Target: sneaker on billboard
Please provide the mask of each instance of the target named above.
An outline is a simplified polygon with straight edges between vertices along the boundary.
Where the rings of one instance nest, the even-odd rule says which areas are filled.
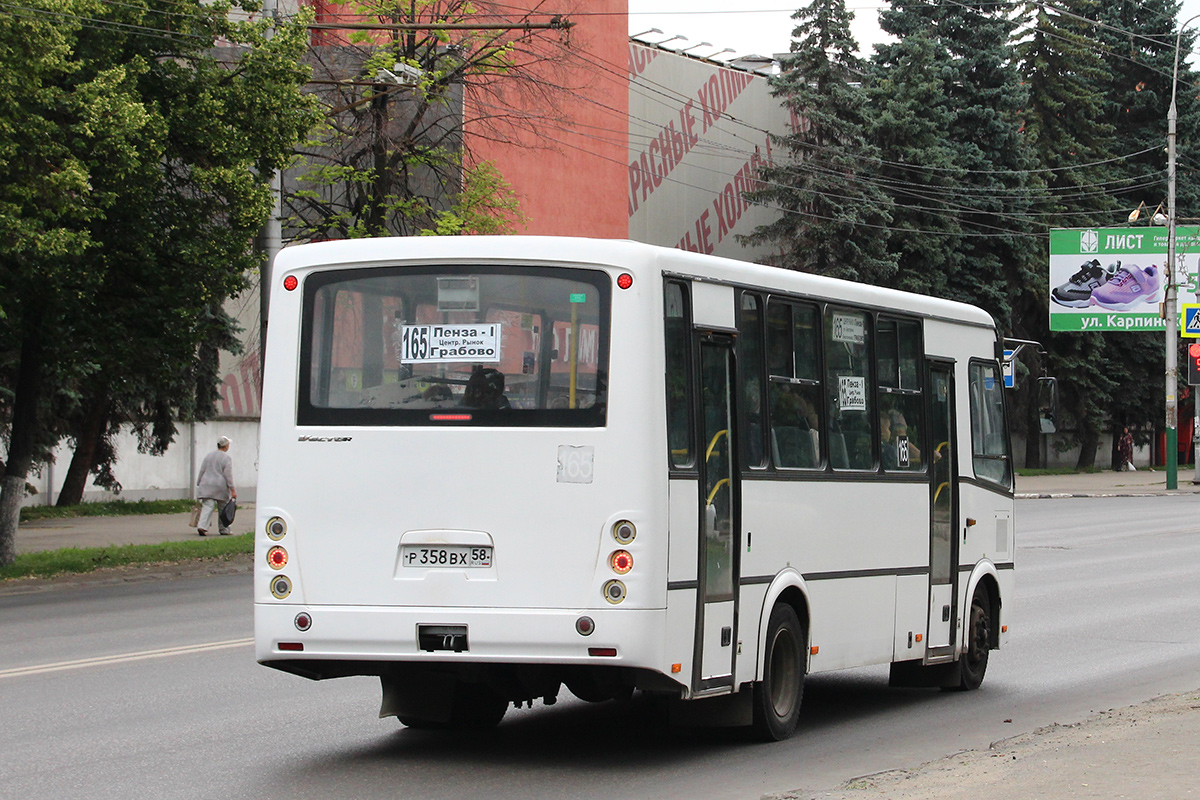
[[[1120,266],[1120,261],[1106,269],[1098,261],[1094,259],[1084,263],[1076,273],[1066,282],[1054,288],[1051,294],[1053,302],[1063,306],[1075,308],[1088,307],[1094,291],[1104,285],[1116,272]]]
[[[1162,285],[1162,273],[1155,265],[1143,268],[1136,265],[1129,265],[1118,270],[1114,276],[1105,284],[1092,292],[1090,303],[1109,310],[1129,310],[1140,304],[1158,302]]]

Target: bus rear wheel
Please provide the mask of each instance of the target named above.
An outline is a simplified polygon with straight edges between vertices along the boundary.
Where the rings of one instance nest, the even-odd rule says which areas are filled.
[[[975,690],[982,684],[987,669],[992,633],[992,609],[990,597],[985,587],[981,584],[974,590],[970,610],[966,652],[960,657],[960,684],[958,688],[962,690]]]
[[[419,730],[483,730],[496,727],[504,717],[509,703],[501,694],[484,684],[459,682],[454,686],[452,697],[445,700],[450,704],[448,716],[438,719],[427,719],[407,714],[398,715],[399,721],[407,727]]]
[[[781,741],[791,736],[798,724],[806,667],[805,648],[807,641],[804,629],[793,608],[785,603],[778,603],[773,608],[770,616],[765,646],[763,680],[755,684],[753,700],[753,732],[756,738],[765,741]]]

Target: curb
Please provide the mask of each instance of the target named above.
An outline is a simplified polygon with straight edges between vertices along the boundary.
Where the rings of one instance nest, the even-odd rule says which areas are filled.
[[[1163,490],[1157,491],[1093,492],[1045,492],[1015,493],[1015,499],[1057,499],[1080,498],[1118,498],[1141,497],[1171,497],[1190,496],[1199,494],[1195,491],[1183,490]]]
[[[1151,491],[1153,492],[1063,492],[1041,493],[1015,493],[1015,499],[1053,499],[1078,498],[1142,497],[1169,496],[1183,496],[1195,494],[1192,492]]]

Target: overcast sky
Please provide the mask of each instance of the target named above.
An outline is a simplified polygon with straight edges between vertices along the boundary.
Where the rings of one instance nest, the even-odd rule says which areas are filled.
[[[678,39],[667,44],[674,49],[709,42],[707,46],[695,46],[693,55],[705,56],[728,47],[734,49],[737,55],[770,55],[789,51],[793,23],[790,16],[800,4],[782,0],[629,0],[630,34],[636,34],[654,27],[662,30],[664,35],[651,34],[641,37],[650,42],[672,35],[686,36],[686,42]],[[877,23],[878,11],[886,5],[872,0],[847,0],[847,8],[855,14],[853,33],[864,56],[873,53],[873,44],[883,39]],[[1200,13],[1200,0],[1184,0],[1181,21]],[[1200,18],[1190,25],[1200,31]],[[722,59],[734,54],[720,55]]]

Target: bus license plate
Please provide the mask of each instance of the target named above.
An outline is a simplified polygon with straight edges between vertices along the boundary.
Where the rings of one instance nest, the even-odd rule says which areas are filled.
[[[402,551],[402,562],[405,567],[426,568],[489,568],[492,564],[492,546],[456,545],[405,545]]]

